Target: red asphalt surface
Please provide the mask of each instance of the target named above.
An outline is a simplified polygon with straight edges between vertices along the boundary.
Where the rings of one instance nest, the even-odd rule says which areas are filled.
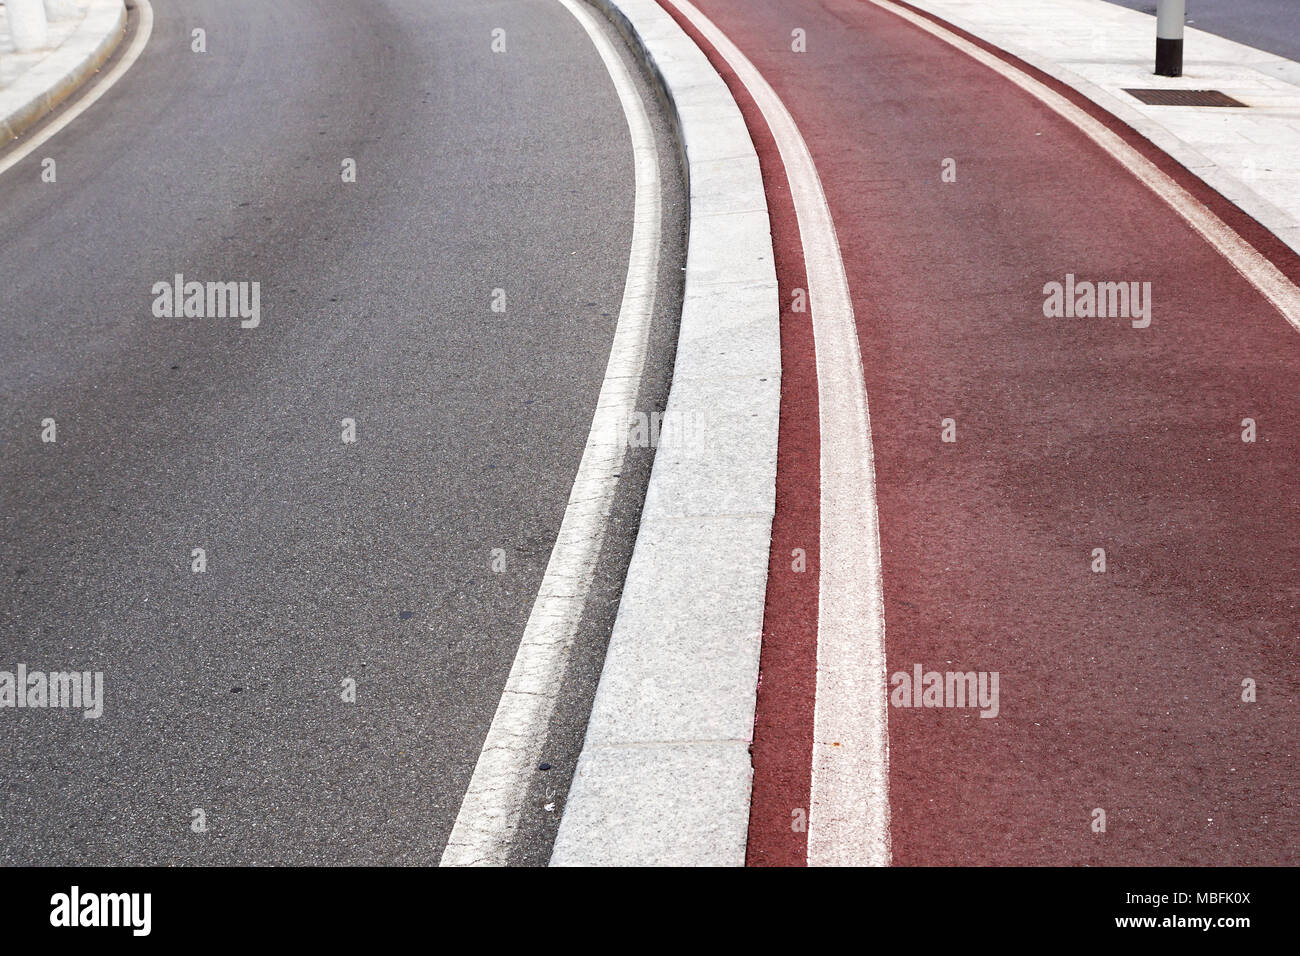
[[[853,297],[871,412],[881,533],[888,670],[999,671],[1001,714],[992,720],[958,709],[889,709],[891,840],[896,865],[1299,863],[1297,618],[1300,614],[1300,334],[1170,208],[1065,120],[997,74],[892,14],[861,0],[697,0],[697,5],[743,50],[788,106],[816,161],[833,215]],[[802,250],[780,158],[759,112],[712,48],[700,42],[741,103],[764,166],[782,294],[783,390],[777,500],[755,737],[750,865],[803,865],[807,838],[792,825],[792,811],[808,808],[816,650],[819,437],[813,340],[807,314],[790,312],[791,290],[804,284]],[[1135,330],[1125,318],[1044,318],[1042,288],[1071,272],[1081,280],[1151,282],[1152,326]],[[1175,164],[1126,129],[1123,134],[1299,282],[1298,258]],[[957,443],[940,442],[940,419],[956,419]],[[1240,440],[1244,417],[1258,421],[1257,443]],[[1090,571],[1093,548],[1106,549],[1107,572]],[[956,159],[957,182],[940,182],[943,159]],[[791,52],[793,29],[807,31],[807,53]],[[1257,702],[1241,701],[1243,678],[1257,681]],[[792,549],[807,551],[807,571],[792,570]],[[1106,810],[1106,833],[1092,831],[1094,808]]]

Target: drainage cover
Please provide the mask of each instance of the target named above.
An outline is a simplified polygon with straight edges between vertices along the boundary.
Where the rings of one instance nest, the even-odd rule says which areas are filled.
[[[1216,107],[1244,107],[1248,106],[1217,90],[1136,89],[1124,90],[1145,104],[1154,105]]]

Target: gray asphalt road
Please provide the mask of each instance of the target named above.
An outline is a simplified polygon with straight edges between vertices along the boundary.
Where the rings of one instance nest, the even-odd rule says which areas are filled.
[[[1300,62],[1300,3],[1295,0],[1186,0],[1187,22],[1196,28]],[[1157,6],[1155,0],[1108,0],[1119,5],[1155,15]]]
[[[0,863],[436,863],[454,820],[541,579],[590,426],[625,279],[633,203],[631,143],[614,88],[587,35],[558,2],[388,0],[323,5],[305,0],[154,0],[155,33],[143,56],[103,100],[0,180],[0,668],[103,671],[106,705],[98,721],[55,710],[0,710]],[[542,863],[558,816],[541,805],[564,796],[636,526],[650,457],[630,459],[553,736],[515,856]],[[659,314],[639,408],[662,407],[679,310],[682,204],[667,133],[656,113],[667,197]],[[261,326],[245,331],[235,319],[153,317],[153,285],[178,273],[202,281],[259,281]],[[57,183],[41,182],[41,157],[56,158]],[[190,571],[192,548],[206,549],[207,573]],[[357,183],[341,182],[342,159],[356,159]],[[40,441],[44,418],[57,420],[57,443]],[[190,51],[193,29],[206,30],[207,53]],[[490,311],[493,289],[506,290],[506,314]],[[342,442],[342,419],[356,420],[357,443]],[[356,680],[357,703],[341,700],[344,679]],[[505,29],[506,53],[489,48],[495,28]],[[504,574],[489,568],[495,548],[507,554]],[[193,832],[194,810],[206,814],[207,833]]]

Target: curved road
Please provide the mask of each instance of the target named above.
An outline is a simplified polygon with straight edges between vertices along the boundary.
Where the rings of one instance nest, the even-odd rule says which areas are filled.
[[[104,671],[104,716],[11,709],[0,720],[0,863],[437,863],[448,840],[546,567],[590,427],[627,271],[634,189],[632,146],[615,88],[590,39],[559,2],[386,0],[343,5],[157,0],[154,35],[140,60],[99,103],[0,179],[0,668]],[[1300,721],[1294,663],[1300,512],[1300,337],[1246,275],[1075,125],[999,73],[871,0],[697,0],[786,105],[819,172],[852,299],[852,368],[868,394],[875,486],[845,506],[846,436],[825,431],[857,394],[827,394],[824,299],[783,314],[781,448],[756,729],[749,863],[760,865],[861,861],[864,807],[882,811],[869,845],[895,864],[1246,865],[1295,863],[1300,823],[1291,794]],[[921,671],[998,673],[995,706],[890,706],[873,776],[824,776],[861,738],[817,739],[818,727],[863,727],[885,691],[874,672],[835,682],[818,617],[847,563],[822,576],[819,542],[830,508],[878,516],[880,568],[831,594],[839,606],[883,607],[885,678]],[[509,862],[545,863],[586,724],[651,461],[648,450],[629,456],[560,699],[529,787]],[[739,70],[704,44],[741,104],[763,163],[783,302],[830,275],[794,206],[811,192]],[[683,206],[670,134],[644,81],[658,144],[665,210],[656,317],[638,408],[662,408],[680,305]],[[260,283],[260,320],[156,317],[154,287],[174,278]],[[1300,259],[1134,134],[1117,133],[1300,283]],[[1051,282],[1136,282],[1151,310],[1097,318],[1048,314]],[[41,181],[44,157],[57,160],[57,182]],[[191,571],[192,549],[206,549],[205,573]]]
[[[631,234],[633,151],[618,97],[589,37],[560,3],[387,0],[359,3],[156,0],[153,35],[141,58],[98,104],[0,178],[0,549],[0,668],[103,671],[106,703],[98,721],[52,711],[7,711],[0,725],[0,864],[436,863],[452,826],[539,586],[592,420],[622,295]],[[518,862],[544,862],[578,748],[635,527],[650,459],[630,454],[568,678],[514,854]],[[666,194],[660,294],[639,409],[661,408],[679,308],[681,199],[667,133],[656,116]],[[155,318],[153,285],[185,279],[260,283],[260,326],[244,329],[235,318]],[[57,182],[41,182],[41,158],[57,160]],[[191,571],[192,549],[206,549],[206,572]],[[40,441],[45,418],[57,421],[57,442]],[[193,30],[205,30],[206,53],[192,52]],[[343,182],[343,160],[356,160],[356,182]],[[343,442],[344,418],[356,421],[356,442]]]

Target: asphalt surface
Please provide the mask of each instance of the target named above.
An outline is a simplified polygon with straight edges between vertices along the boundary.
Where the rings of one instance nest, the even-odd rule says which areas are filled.
[[[590,427],[625,280],[633,201],[631,144],[615,90],[587,35],[560,3],[388,0],[360,3],[156,0],[154,35],[139,61],[97,105],[0,179],[0,580],[1,668],[103,671],[106,701],[100,720],[54,710],[0,713],[0,864],[436,863],[455,817],[537,591]],[[519,862],[544,862],[573,767],[634,533],[651,455],[631,453],[572,666],[516,852]],[[680,305],[682,197],[670,140],[648,88],[666,187],[662,283],[640,408],[662,408]],[[243,330],[233,318],[154,318],[152,286],[178,273],[191,280],[260,282],[261,326]],[[57,183],[40,182],[40,159],[57,159]],[[191,549],[206,549],[207,573],[191,573]],[[208,53],[190,52],[192,29],[204,28]],[[41,421],[57,420],[57,443],[41,443]],[[357,160],[357,183],[341,182],[342,159]],[[343,418],[356,420],[357,443],[341,441]],[[490,310],[495,288],[506,290],[506,314]],[[505,29],[506,53],[490,50],[495,28]],[[341,700],[347,678],[356,681],[356,704]],[[490,570],[496,548],[505,550],[505,572]],[[205,812],[207,832],[192,830],[196,808]]]
[[[1291,0],[1186,0],[1186,21],[1189,26],[1300,62],[1300,5]],[[1107,0],[1112,3],[1154,15],[1158,6],[1153,0]],[[1190,63],[1196,52],[1188,47],[1184,56]]]
[[[784,100],[816,160],[835,224],[852,294],[870,406],[879,508],[888,670],[999,672],[999,716],[949,708],[889,709],[890,829],[894,863],[904,865],[1207,865],[1296,863],[1300,817],[1291,798],[1300,698],[1294,671],[1300,426],[1300,342],[1295,329],[1178,216],[1064,119],[974,60],[869,2],[698,0],[697,5],[742,49]],[[807,852],[796,811],[808,806],[816,659],[816,595],[818,396],[806,313],[784,314],[782,443],[757,723],[750,863],[799,865]],[[1043,286],[1070,273],[1091,281],[1149,281],[1154,301],[1150,328],[1134,329],[1127,318],[1047,318]],[[769,191],[783,301],[803,282],[802,252],[779,156],[752,103],[732,82],[755,136]],[[1246,416],[1268,425],[1253,444],[1240,439]],[[1214,207],[1253,241],[1258,237],[1220,200]],[[805,28],[808,53],[791,53],[790,30]],[[957,442],[940,440],[944,418],[956,420]],[[1262,689],[1254,703],[1241,699],[1246,677]],[[795,548],[808,550],[807,572],[789,560]],[[1106,550],[1106,572],[1093,572],[1094,548]],[[955,159],[956,182],[940,179],[946,158]],[[1108,814],[1105,833],[1093,831],[1096,809]],[[1280,260],[1295,282],[1300,263]]]

